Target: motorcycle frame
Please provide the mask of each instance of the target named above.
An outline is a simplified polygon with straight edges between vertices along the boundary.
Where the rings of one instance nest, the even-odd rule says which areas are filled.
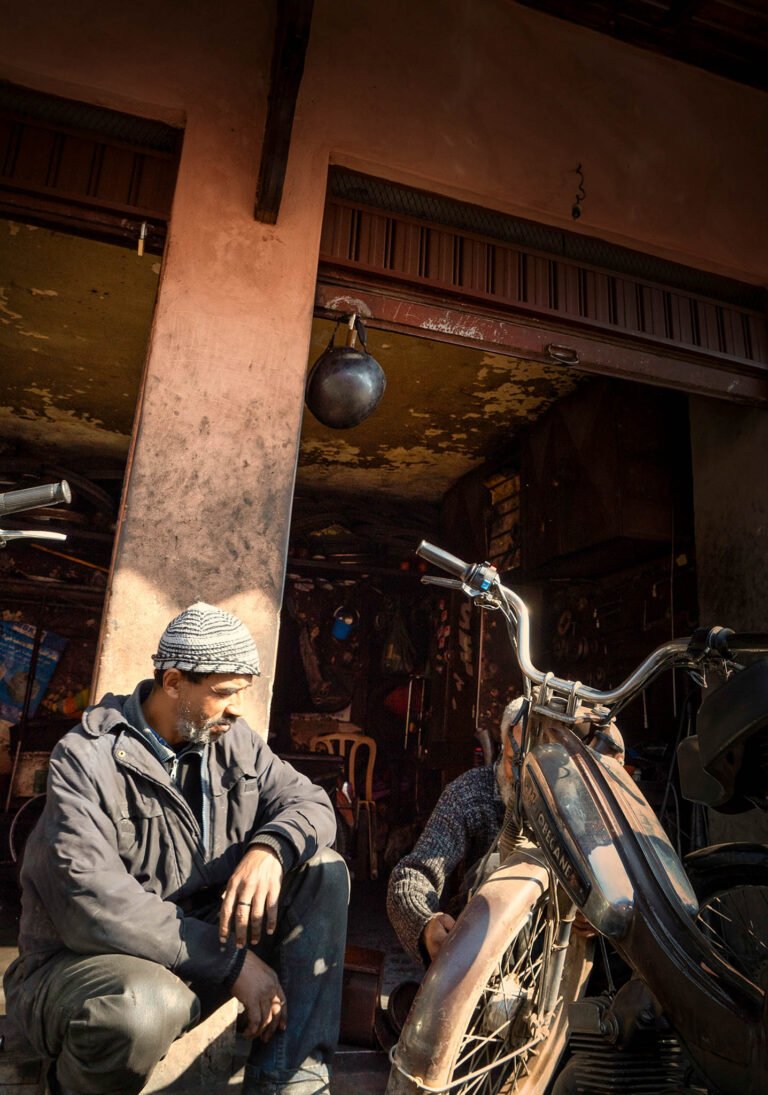
[[[718,627],[698,632],[689,640],[674,639],[657,648],[619,685],[605,692],[537,670],[530,658],[530,624],[527,606],[515,592],[501,584],[497,570],[488,564],[470,564],[424,541],[416,553],[454,577],[425,577],[421,581],[461,590],[483,608],[502,609],[532,708],[517,759],[517,789],[500,834],[499,848],[504,857],[512,847],[515,865],[525,872],[540,869],[543,861],[580,911],[588,909],[590,886],[572,884],[582,868],[582,882],[590,883],[590,851],[607,847],[617,852],[612,862],[627,885],[613,905],[619,915],[604,934],[646,985],[713,1091],[726,1095],[760,1095],[768,1089],[767,1021],[768,995],[724,960],[696,924],[696,900],[681,864],[645,798],[633,784],[631,796],[617,771],[607,774],[605,753],[621,768],[611,728],[611,714],[650,683],[663,670],[678,665],[701,675],[711,655],[718,664],[729,657],[730,631]],[[483,886],[468,904],[421,988],[417,1023],[407,1024],[393,1060],[399,1077],[424,1090],[442,1090],[424,1082],[436,1054],[443,1063],[442,1084],[449,1078],[451,1065],[438,1041],[413,1035],[416,1027],[440,1033],[429,1014],[429,1006],[452,1025],[469,1021],[476,994],[468,1001],[455,995],[456,982],[481,987],[486,968],[473,978],[477,958],[470,948],[461,953],[465,937],[472,940],[471,926],[478,917],[499,956],[504,950],[504,900],[514,901],[521,877],[500,880],[495,905],[487,907]],[[536,822],[536,800],[525,796],[526,765],[546,747],[554,751],[540,768],[540,793],[557,805],[557,776],[552,762],[560,759],[580,781],[577,794],[599,832],[589,835],[589,824],[567,827],[568,817],[551,812],[549,826],[553,839]],[[746,636],[737,649],[765,653],[764,636]],[[582,706],[594,727],[582,735]],[[651,848],[654,836],[665,846],[661,856]],[[526,837],[537,846],[525,854]],[[572,786],[562,801],[573,804]],[[639,798],[640,810],[628,805]],[[551,985],[542,996],[552,998]],[[455,967],[465,970],[463,982]]]
[[[622,957],[649,988],[686,1048],[710,1084],[727,1095],[758,1095],[768,1090],[765,998],[763,992],[729,965],[714,949],[698,927],[680,880],[687,877],[679,860],[679,876],[652,854],[616,789],[619,785],[606,776],[605,761],[572,730],[573,712],[568,712],[563,720],[544,713],[534,704],[518,786],[524,788],[526,762],[542,744],[562,746],[574,761],[573,771],[581,778],[580,795],[604,819],[605,833],[594,834],[595,842],[614,847],[631,888],[632,912],[614,932],[604,932]],[[524,828],[581,912],[588,914],[589,901],[572,881],[562,850],[573,846],[573,838],[552,808],[555,797],[551,794],[549,804],[556,831],[554,840],[543,839],[534,809],[523,793],[520,797]],[[583,877],[592,847],[576,848],[582,862],[571,865]],[[636,785],[632,790],[653,813]]]

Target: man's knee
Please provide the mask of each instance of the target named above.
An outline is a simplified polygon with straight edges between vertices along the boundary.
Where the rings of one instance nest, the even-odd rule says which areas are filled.
[[[343,858],[331,849],[321,849],[311,858],[286,876],[280,902],[286,929],[291,930],[298,924],[313,925],[317,932],[322,924],[325,931],[333,934],[337,932],[343,937],[346,933],[346,920],[350,889],[349,873]]]
[[[312,870],[317,871],[323,876],[342,886],[345,892],[349,893],[349,873],[345,862],[342,856],[332,848],[321,848],[306,864]]]
[[[195,994],[178,978],[164,967],[148,962],[141,967],[134,965],[125,979],[121,993],[105,1000],[108,1018],[114,1013],[116,1023],[133,1040],[156,1037],[163,1039],[170,1033],[175,1037],[196,1021],[199,1008]]]
[[[296,871],[296,888],[301,890],[303,900],[322,901],[324,905],[329,904],[345,909],[349,902],[350,888],[349,873],[344,859],[336,852],[329,848],[322,848]]]
[[[195,1025],[199,1017],[199,1003],[196,996],[184,983],[163,967],[150,962],[115,955],[115,983],[109,991],[86,998],[78,1014],[72,1016],[60,1058],[60,1076],[65,1084],[69,1073],[74,1080],[79,1073],[90,1073],[93,1068],[114,1090],[120,1076],[139,1077],[148,1074],[178,1036]]]

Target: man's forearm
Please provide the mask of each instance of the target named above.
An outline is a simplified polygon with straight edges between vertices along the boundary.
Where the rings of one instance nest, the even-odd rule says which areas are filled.
[[[417,869],[400,864],[391,875],[387,896],[387,909],[389,918],[404,949],[414,957],[424,959],[424,953],[421,943],[421,938],[425,925],[440,910],[440,896],[424,875]]]

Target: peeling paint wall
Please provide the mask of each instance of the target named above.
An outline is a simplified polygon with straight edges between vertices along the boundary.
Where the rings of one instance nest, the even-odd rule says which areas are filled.
[[[52,451],[56,463],[88,472],[88,460],[119,469],[127,455],[158,283],[159,265],[154,256],[139,257],[134,251],[27,224],[0,219],[0,451],[18,439],[40,451]]]
[[[128,10],[113,5],[62,9],[51,2],[32,14],[10,4],[3,16],[0,75],[27,86],[185,125],[185,136],[148,356],[145,385],[106,614],[97,687],[124,690],[151,671],[150,657],[160,631],[175,612],[198,597],[218,603],[240,614],[256,634],[265,669],[249,712],[255,727],[264,727],[273,664],[295,464],[325,181],[324,173],[289,177],[279,229],[265,228],[252,218],[272,40],[271,3],[240,3],[223,8],[176,2],[159,6],[140,0]]]
[[[303,490],[347,492],[370,497],[386,494],[418,502],[438,503],[446,491],[466,473],[509,447],[516,433],[557,399],[574,389],[578,377],[564,368],[395,333],[371,330],[367,346],[387,375],[387,388],[375,413],[352,430],[340,431],[322,426],[309,412],[304,415],[297,483]],[[334,327],[330,322],[315,319],[312,330],[310,360],[325,350]]]
[[[333,161],[373,174],[624,245],[762,284],[768,269],[765,194],[768,189],[768,97],[759,92],[504,0],[425,0],[417,4],[396,0],[359,5],[349,0],[316,3],[311,55],[303,85],[297,137],[309,148],[321,143],[326,132]],[[578,184],[577,165],[582,164],[587,194],[577,226],[570,215]]]

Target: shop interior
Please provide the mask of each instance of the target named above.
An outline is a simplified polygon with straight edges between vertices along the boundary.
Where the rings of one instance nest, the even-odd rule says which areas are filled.
[[[475,611],[460,594],[421,582],[428,568],[413,552],[420,539],[428,539],[469,561],[489,560],[524,597],[532,612],[535,664],[604,689],[616,684],[656,645],[695,626],[696,612],[687,403],[679,393],[574,373],[573,369],[521,360],[402,332],[370,330],[367,347],[388,377],[384,397],[370,417],[350,430],[330,429],[305,409],[270,727],[270,741],[279,752],[346,751],[355,740],[365,741],[341,768],[336,792],[342,847],[357,878],[380,879],[412,845],[445,783],[470,766],[494,760],[501,712],[522,685],[503,622],[497,614]],[[621,717],[632,769],[681,832],[687,825],[667,778],[675,741],[689,714],[684,682],[660,680]],[[315,318],[310,365],[326,348],[335,327],[330,319]]]

